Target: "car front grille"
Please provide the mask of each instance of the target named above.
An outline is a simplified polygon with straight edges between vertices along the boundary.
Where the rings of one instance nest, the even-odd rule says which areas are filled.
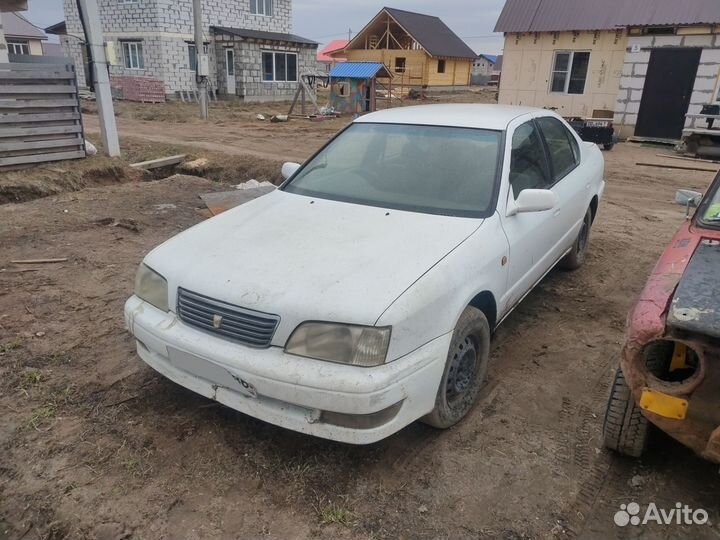
[[[178,287],[177,313],[180,319],[187,324],[215,335],[251,346],[260,348],[269,347],[275,331],[280,320],[279,316],[256,311],[237,306],[183,289]]]

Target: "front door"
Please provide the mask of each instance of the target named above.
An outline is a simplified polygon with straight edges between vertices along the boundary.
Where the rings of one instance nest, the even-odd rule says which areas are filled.
[[[235,61],[234,60],[234,50],[229,48],[225,50],[225,60],[226,86],[226,90],[228,95],[236,95]]]
[[[701,49],[686,48],[652,49],[635,130],[635,136],[669,139],[677,139],[681,138],[699,64]]]

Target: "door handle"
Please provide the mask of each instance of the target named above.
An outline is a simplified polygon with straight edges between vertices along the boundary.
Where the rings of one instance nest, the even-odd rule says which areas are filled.
[[[559,209],[555,211],[554,212],[553,214],[554,216],[555,217],[559,216],[561,211]]]

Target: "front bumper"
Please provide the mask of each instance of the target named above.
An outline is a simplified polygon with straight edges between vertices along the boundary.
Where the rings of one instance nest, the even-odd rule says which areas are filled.
[[[279,426],[324,438],[354,444],[369,444],[387,437],[428,413],[433,409],[452,334],[439,337],[407,355],[390,363],[372,368],[342,365],[290,355],[277,347],[258,350],[217,338],[183,324],[173,313],[165,313],[134,296],[125,303],[126,327],[136,337],[138,354],[148,365],[171,380],[193,391],[241,412]],[[367,428],[346,427],[325,421],[323,414],[370,418],[382,411],[390,415],[384,423]]]
[[[621,362],[621,369],[631,388],[636,403],[640,403],[645,388],[686,400],[687,404],[686,416],[682,419],[669,418],[647,410],[642,410],[642,414],[651,422],[672,437],[693,450],[702,457],[716,463],[720,463],[720,410],[718,397],[720,390],[720,348],[703,340],[677,339],[697,351],[701,351],[699,376],[683,384],[663,382],[650,375],[645,367],[642,353],[643,347],[640,343],[631,341],[624,347]]]

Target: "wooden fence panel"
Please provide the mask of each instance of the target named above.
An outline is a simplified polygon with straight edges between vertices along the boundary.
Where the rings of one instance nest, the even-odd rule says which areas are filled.
[[[0,169],[52,161],[85,157],[84,135],[74,65],[44,64],[0,63]]]

